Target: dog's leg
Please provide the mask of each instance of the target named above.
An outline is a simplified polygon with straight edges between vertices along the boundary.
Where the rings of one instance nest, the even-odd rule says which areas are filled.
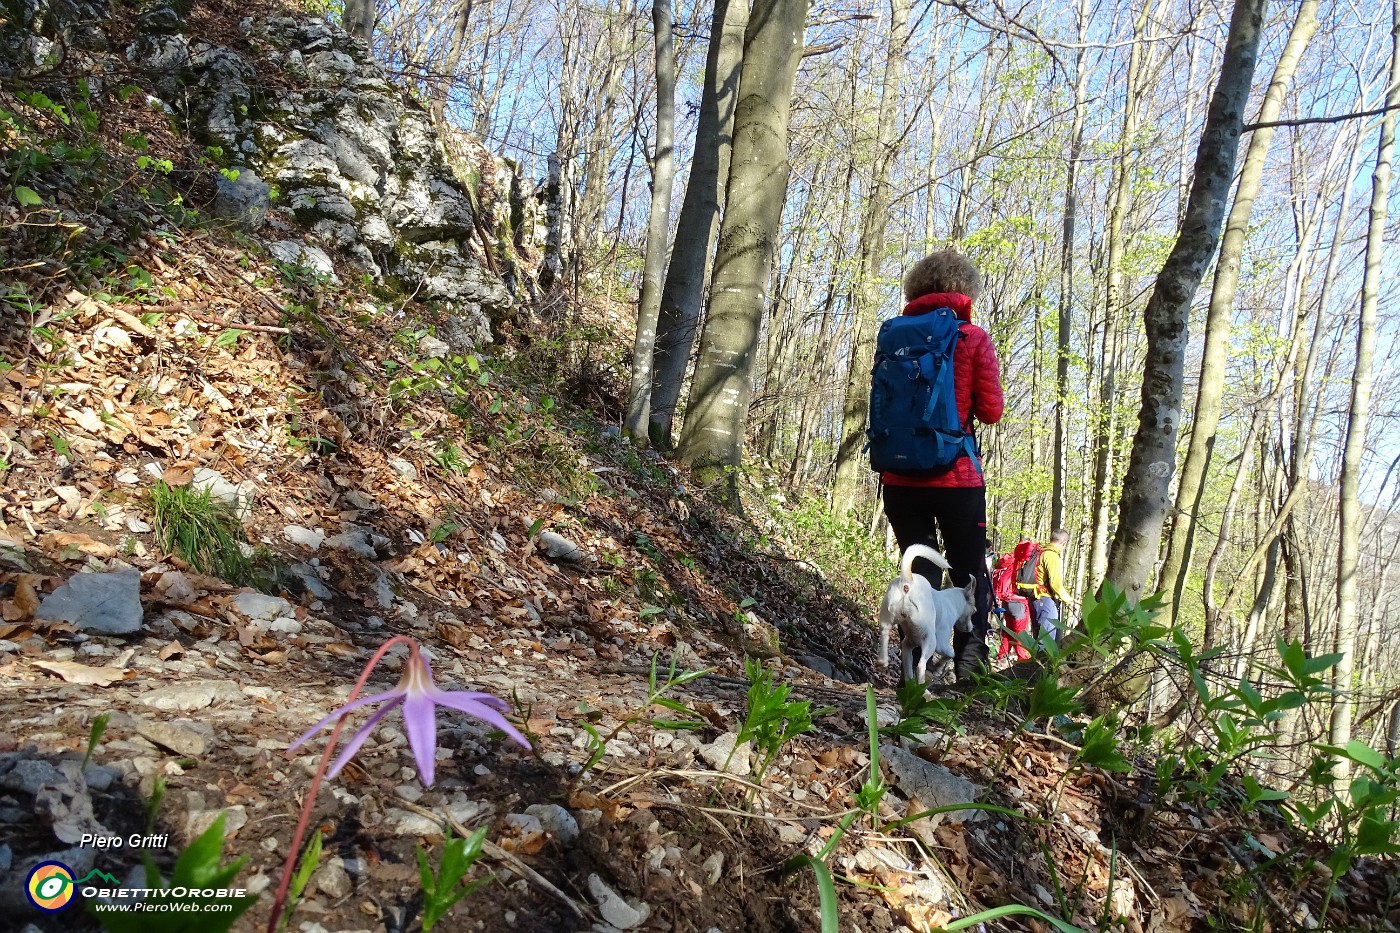
[[[881,639],[880,646],[880,652],[876,662],[878,667],[883,670],[888,667],[889,640],[892,623],[887,606],[882,604],[880,612]]]
[[[901,650],[903,665],[903,679],[902,683],[907,683],[913,679],[914,675],[914,661],[913,659],[915,647],[914,641],[906,635],[901,641]]]

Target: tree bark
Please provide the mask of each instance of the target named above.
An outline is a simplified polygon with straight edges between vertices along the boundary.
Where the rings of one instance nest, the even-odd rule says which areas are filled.
[[[1231,325],[1245,239],[1273,134],[1271,127],[1254,131],[1246,153],[1235,197],[1230,210],[1216,266],[1205,329],[1202,365],[1188,449],[1179,481],[1166,562],[1160,575],[1159,588],[1168,592],[1172,607],[1171,618],[1174,623],[1189,573],[1201,499],[1216,439],[1226,381],[1225,374]],[[1257,123],[1276,121],[1301,55],[1317,29],[1318,0],[1304,0],[1274,71],[1273,77],[1260,108]]]
[[[1377,158],[1372,177],[1372,198],[1370,207],[1350,408],[1339,485],[1340,489],[1337,599],[1338,620],[1334,650],[1343,656],[1333,671],[1332,685],[1336,698],[1330,725],[1330,738],[1333,745],[1344,745],[1351,739],[1354,661],[1357,630],[1357,571],[1360,527],[1359,480],[1370,415],[1376,321],[1395,135],[1396,108],[1400,108],[1400,0],[1392,0],[1392,49],[1388,90],[1385,98],[1386,114],[1382,119]],[[1338,785],[1344,787],[1349,773],[1348,761],[1342,759],[1334,772]]]
[[[1107,577],[1133,600],[1140,598],[1158,555],[1176,454],[1175,445],[1180,420],[1190,307],[1219,239],[1260,40],[1265,0],[1236,0],[1219,78],[1210,103],[1195,164],[1195,175],[1179,236],[1159,275],[1144,313],[1147,336],[1141,410],[1120,500],[1119,521],[1109,558]]]
[[[1104,324],[1100,362],[1098,408],[1095,423],[1091,529],[1089,544],[1089,584],[1097,588],[1106,569],[1114,471],[1119,433],[1117,413],[1117,345],[1120,320],[1125,316],[1127,304],[1123,269],[1126,247],[1123,230],[1135,171],[1137,148],[1134,141],[1137,134],[1147,66],[1145,60],[1147,53],[1139,39],[1145,34],[1151,10],[1151,0],[1144,0],[1134,24],[1134,43],[1130,51],[1125,91],[1119,156],[1116,164],[1105,235],[1105,267]]]
[[[362,39],[367,43],[372,42],[376,13],[374,0],[345,0],[342,16],[342,24],[349,35]]]
[[[691,168],[677,224],[676,238],[661,297],[653,361],[654,366],[648,427],[651,443],[662,450],[672,448],[675,414],[700,315],[718,221],[724,202],[724,183],[728,173],[747,10],[747,0],[716,0],[711,22],[711,31]]]
[[[1052,530],[1064,527],[1066,514],[1065,491],[1068,465],[1069,401],[1069,370],[1071,350],[1074,273],[1074,242],[1076,229],[1078,168],[1083,145],[1088,75],[1084,64],[1088,22],[1088,0],[1080,0],[1076,7],[1077,34],[1081,48],[1075,53],[1076,73],[1069,155],[1066,171],[1057,326],[1051,519]]]
[[[891,17],[886,47],[883,82],[877,121],[875,154],[858,249],[856,327],[856,338],[852,347],[842,422],[842,438],[837,453],[833,511],[843,516],[853,508],[867,471],[862,452],[869,411],[870,363],[874,355],[876,335],[875,310],[882,296],[878,278],[884,254],[884,240],[889,214],[889,171],[897,152],[895,121],[900,100],[900,83],[911,0],[890,0]]]
[[[727,469],[740,466],[747,410],[752,393],[751,377],[789,175],[788,126],[793,85],[801,54],[808,0],[756,0],[746,30],[734,131],[734,147],[726,193],[726,208],[720,230],[710,299],[679,449],[680,458],[694,469],[698,481],[709,486],[724,478]],[[721,493],[733,507],[738,507],[737,484],[730,474]]]
[[[632,375],[623,430],[640,447],[646,442],[653,359],[663,274],[670,228],[670,206],[672,194],[673,164],[675,68],[671,0],[653,0],[653,15],[657,93],[656,139],[652,163],[652,188],[637,325],[634,343]]]

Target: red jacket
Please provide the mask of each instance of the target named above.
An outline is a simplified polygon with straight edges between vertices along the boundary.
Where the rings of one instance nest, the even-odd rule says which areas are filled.
[[[971,323],[971,299],[966,295],[955,293],[933,293],[921,296],[909,302],[902,311],[904,315],[918,315],[942,307],[951,308],[963,323],[960,327],[961,337],[954,352],[954,376],[956,399],[960,421],[966,425],[972,417],[984,424],[995,424],[1003,415],[1004,399],[995,349],[989,336],[983,329]],[[971,457],[964,455],[944,474],[934,477],[907,477],[887,471],[880,478],[885,485],[951,488],[974,488],[986,485],[982,473]]]

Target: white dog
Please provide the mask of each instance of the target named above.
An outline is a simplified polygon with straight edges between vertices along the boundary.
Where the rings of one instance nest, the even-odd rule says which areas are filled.
[[[971,617],[975,611],[976,577],[972,578],[964,587],[950,587],[936,592],[924,576],[913,573],[912,564],[917,557],[925,558],[946,571],[952,569],[939,552],[925,545],[914,544],[903,553],[900,576],[890,583],[879,610],[881,630],[881,654],[877,662],[882,669],[888,667],[888,652],[891,627],[897,624],[900,629],[904,682],[916,679],[921,683],[926,682],[927,667],[931,657],[938,656],[940,667],[953,658],[952,634],[955,627],[962,632],[971,631]],[[914,659],[915,649],[918,653],[917,666]]]

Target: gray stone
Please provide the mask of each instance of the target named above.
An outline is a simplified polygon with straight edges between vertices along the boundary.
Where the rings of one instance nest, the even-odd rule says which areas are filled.
[[[160,4],[146,8],[136,16],[136,28],[138,32],[150,35],[170,35],[180,32],[183,26],[180,14],[171,6],[167,4]]]
[[[313,884],[316,890],[329,897],[338,899],[348,896],[352,891],[352,883],[349,875],[338,858],[332,858],[318,869],[313,876]]]
[[[109,572],[86,572],[75,574],[63,585],[43,599],[36,613],[39,619],[68,622],[81,630],[103,634],[129,634],[141,630],[142,608],[140,600],[140,572],[132,569]]]
[[[295,575],[309,593],[316,598],[324,600],[333,598],[334,593],[320,578],[313,567],[308,564],[302,563],[291,566],[290,572]]]
[[[917,798],[923,808],[928,809],[976,801],[986,788],[960,777],[942,766],[927,761],[902,748],[887,744],[880,747],[881,761],[896,775],[898,788],[906,797]],[[927,818],[933,823],[946,819],[968,823],[980,821],[985,818],[985,810],[959,810]]]
[[[321,51],[311,55],[304,60],[307,77],[312,83],[322,86],[336,86],[341,84],[356,71],[355,61],[343,52],[331,51]]]
[[[214,215],[219,218],[233,221],[245,230],[256,231],[263,226],[272,203],[270,185],[261,179],[257,172],[249,168],[240,168],[235,178],[231,179],[221,173],[216,180],[216,192],[213,208]]]
[[[21,759],[0,778],[0,787],[34,796],[46,787],[67,787],[71,785],[70,778],[50,762],[40,759]]]
[[[351,526],[348,530],[324,539],[324,545],[332,549],[348,551],[371,560],[376,559],[378,555],[371,532],[366,529]]]
[[[415,466],[410,462],[401,458],[391,458],[386,461],[388,466],[395,472],[402,477],[409,480],[414,480],[418,479],[418,474]]]
[[[230,838],[245,826],[248,821],[245,805],[237,805],[218,810],[192,810],[187,814],[184,828],[186,841],[191,841],[203,833],[218,819],[221,814],[225,817],[224,826],[225,837]]]
[[[221,47],[205,46],[194,49],[191,55],[190,69],[196,74],[195,88],[190,95],[192,115],[196,124],[202,124],[205,137],[231,152],[237,148],[247,122],[251,93],[248,84],[255,74],[252,65],[236,53]]]
[[[546,831],[555,837],[561,844],[568,845],[578,837],[580,831],[578,823],[574,816],[565,808],[556,804],[536,804],[526,808],[526,814],[534,816]]]
[[[822,657],[808,654],[795,654],[791,655],[792,659],[798,663],[829,678],[836,679],[836,669],[833,663],[827,659]]]
[[[397,808],[391,808],[385,811],[381,828],[385,831],[396,835],[435,836],[442,835],[443,828],[441,824],[424,816]]]
[[[250,620],[259,621],[269,621],[294,614],[294,607],[284,598],[253,592],[240,592],[233,597],[228,604],[237,612]]]
[[[303,624],[293,618],[285,617],[272,620],[268,626],[268,631],[284,634],[292,635],[299,634],[303,629]]]
[[[227,681],[196,681],[189,683],[172,685],[155,689],[139,696],[142,703],[153,708],[166,711],[191,711],[206,708],[216,701],[241,701],[244,695],[235,685]]]
[[[106,792],[114,781],[119,775],[115,769],[104,765],[90,764],[83,771],[84,780],[89,790],[101,793]]]
[[[152,742],[180,755],[191,757],[199,757],[205,755],[214,748],[216,742],[214,728],[206,723],[189,721],[162,721],[137,719],[134,726],[138,733]]]
[[[587,878],[588,888],[598,905],[599,912],[605,921],[620,930],[632,929],[646,920],[650,913],[649,905],[639,903],[636,907],[608,886],[597,874],[593,873]]]

